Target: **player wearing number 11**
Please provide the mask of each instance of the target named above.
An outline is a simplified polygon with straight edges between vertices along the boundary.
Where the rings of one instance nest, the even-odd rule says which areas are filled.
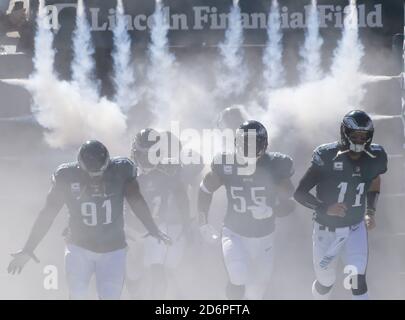
[[[315,299],[328,299],[336,278],[336,266],[338,257],[342,256],[344,262],[347,267],[346,271],[351,274],[351,288],[353,299],[368,299],[368,293],[366,279],[366,272],[368,256],[367,230],[374,228],[375,224],[374,218],[380,187],[380,175],[387,171],[387,156],[381,145],[371,144],[374,132],[372,120],[364,111],[354,110],[345,115],[341,124],[341,138],[339,142],[322,145],[315,150],[312,159],[312,164],[300,182],[295,194],[295,199],[303,205],[315,211],[314,217],[313,242],[313,262],[316,276],[316,280],[313,284],[312,291]],[[316,196],[312,195],[309,191],[316,186]]]
[[[91,277],[95,273],[98,294],[101,299],[118,299],[121,293],[125,276],[126,256],[126,242],[124,230],[123,202],[125,198],[133,211],[144,224],[150,235],[164,242],[170,243],[170,239],[158,229],[140,192],[136,177],[136,172],[133,162],[126,158],[110,158],[108,150],[102,143],[93,140],[85,142],[80,148],[77,162],[61,165],[52,176],[52,186],[47,197],[45,205],[35,222],[28,239],[23,249],[14,255],[14,259],[10,263],[8,269],[9,273],[19,272],[31,258],[37,260],[33,252],[51,226],[59,211],[66,205],[69,212],[69,223],[66,235],[67,245],[65,255],[65,266],[70,295],[71,299],[78,299],[85,298]]]

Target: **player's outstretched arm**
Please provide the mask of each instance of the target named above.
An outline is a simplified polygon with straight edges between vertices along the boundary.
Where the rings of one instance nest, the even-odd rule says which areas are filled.
[[[372,182],[370,187],[367,193],[366,200],[366,206],[365,221],[367,229],[370,230],[376,227],[375,216],[381,185],[381,180],[380,176],[377,176]]]
[[[145,200],[140,192],[139,185],[136,180],[132,180],[126,184],[125,196],[127,201],[133,213],[138,217],[149,233],[153,237],[167,244],[171,244],[171,239],[165,234],[159,230],[153,219],[150,211]]]
[[[29,236],[24,248],[16,253],[12,254],[13,258],[8,267],[8,272],[13,274],[20,273],[25,265],[31,258],[38,262],[39,261],[34,254],[35,249],[47,233],[56,217],[60,211],[64,204],[63,198],[60,195],[55,184],[48,194],[44,208],[40,212],[32,228]]]

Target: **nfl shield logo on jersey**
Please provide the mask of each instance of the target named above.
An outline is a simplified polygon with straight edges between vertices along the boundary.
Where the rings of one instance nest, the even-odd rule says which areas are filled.
[[[354,177],[361,177],[361,168],[358,166],[357,165],[354,169],[354,173],[351,175]]]
[[[72,194],[80,194],[80,183],[71,183],[71,190]]]

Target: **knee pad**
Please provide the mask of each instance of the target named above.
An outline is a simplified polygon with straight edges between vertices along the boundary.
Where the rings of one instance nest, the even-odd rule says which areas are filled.
[[[230,282],[227,284],[226,291],[226,295],[229,300],[240,300],[244,298],[245,292],[245,286],[243,285],[235,285]]]
[[[359,274],[354,276],[350,279],[350,283],[352,286],[352,294],[355,296],[362,295],[366,293],[367,293],[368,290],[366,280],[366,275],[364,274]],[[357,285],[355,282],[353,285],[353,278],[356,278]]]

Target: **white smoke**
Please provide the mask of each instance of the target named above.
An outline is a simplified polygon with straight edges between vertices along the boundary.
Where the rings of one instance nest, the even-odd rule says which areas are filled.
[[[55,58],[55,53],[52,47],[53,40],[54,38],[49,26],[46,21],[45,17],[47,13],[44,4],[44,0],[40,0],[39,5],[39,9],[37,21],[37,33],[35,39],[35,45],[34,64],[36,75],[41,74],[44,78],[48,77],[54,81],[55,75],[53,67]]]
[[[402,77],[403,77],[402,74],[394,76],[375,75],[366,74],[362,74],[361,78],[363,82],[370,83],[380,82],[385,81],[389,81],[395,79],[401,83]]]
[[[273,135],[280,134],[282,130],[294,128],[294,134],[313,141],[322,131],[333,139],[336,135],[336,123],[345,113],[353,108],[362,108],[361,103],[364,93],[362,86],[365,78],[361,76],[360,70],[361,59],[364,53],[358,37],[357,10],[355,1],[351,0],[346,12],[342,37],[335,52],[331,72],[318,81],[303,83],[296,87],[288,88],[281,88],[270,92],[268,97],[268,109],[263,115],[264,122],[268,124]]]
[[[372,119],[372,120],[376,121],[383,120],[400,119],[401,119],[401,115],[387,115],[373,114],[369,114]]]
[[[364,49],[358,38],[358,16],[356,4],[356,0],[350,0],[350,5],[345,8],[344,31],[342,38],[339,42],[334,54],[334,60],[331,69],[332,75],[341,79],[345,79],[349,80],[359,75],[359,70],[362,58],[364,54]]]
[[[92,77],[95,67],[95,63],[93,58],[94,48],[91,37],[90,26],[87,20],[84,3],[83,0],[78,0],[77,6],[76,23],[76,28],[73,37],[73,47],[74,57],[71,68],[72,70],[72,79],[77,88],[87,96],[91,96],[92,100],[97,100],[98,92],[96,83]]]
[[[280,87],[285,83],[284,76],[284,70],[282,62],[282,41],[281,20],[278,1],[274,0],[272,2],[268,20],[267,32],[268,36],[268,41],[262,58],[264,66],[264,70],[263,74],[266,88],[276,88]]]
[[[124,15],[124,8],[122,0],[117,0],[116,19],[116,23],[113,31],[114,41],[113,61],[114,63],[114,81],[116,92],[115,101],[120,106],[123,111],[127,111],[132,107],[137,104],[138,100],[135,84],[135,75],[133,67],[131,63],[131,39],[126,28],[127,22]]]
[[[53,37],[49,27],[46,23],[43,1],[41,1],[38,18],[38,28],[35,41],[34,73],[29,80],[27,88],[32,93],[33,103],[32,110],[39,124],[48,130],[45,134],[46,141],[53,147],[63,148],[71,145],[76,146],[91,138],[100,140],[115,148],[123,140],[123,136],[126,129],[126,118],[117,105],[104,98],[99,99],[94,94],[88,77],[92,64],[87,58],[89,51],[88,41],[90,35],[80,34],[90,32],[88,28],[83,28],[83,22],[78,17],[78,28],[75,35],[76,41],[86,44],[82,47],[76,46],[75,53],[74,81],[71,83],[58,79],[53,69],[55,52],[52,47]],[[90,86],[79,88],[79,84]],[[83,62],[79,61],[78,57],[83,57]],[[79,63],[83,67],[82,71],[79,67]]]
[[[152,20],[151,37],[151,42],[148,49],[149,53],[150,65],[148,70],[149,92],[148,91],[149,100],[152,110],[158,118],[157,123],[162,127],[166,127],[168,123],[166,122],[171,118],[175,73],[175,56],[169,51],[167,34],[169,29],[169,24],[164,13],[163,7],[160,0],[156,0],[156,5]]]
[[[244,39],[243,34],[243,29],[240,9],[238,0],[234,0],[233,5],[231,8],[229,16],[229,25],[227,30],[226,30],[224,42],[220,43],[219,47],[221,58],[221,62],[218,69],[216,95],[226,98],[232,95],[238,95],[243,93],[248,83],[248,72],[246,66],[243,61],[244,59],[244,54],[242,48]]]
[[[321,62],[321,49],[323,41],[319,33],[319,19],[316,0],[312,0],[311,4],[307,18],[307,29],[305,37],[305,41],[303,46],[300,50],[300,55],[303,60],[299,66],[300,73],[300,77],[302,82],[307,81],[311,81],[318,80],[322,77]]]

